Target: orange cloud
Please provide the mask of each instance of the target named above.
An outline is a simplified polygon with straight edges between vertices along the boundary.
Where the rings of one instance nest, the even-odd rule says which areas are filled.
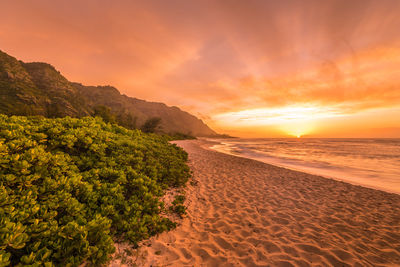
[[[189,1],[181,0],[161,1],[95,0],[81,1],[21,0],[2,3],[0,21],[0,49],[26,61],[46,61],[56,66],[68,79],[89,84],[113,84],[127,95],[179,106],[204,118],[209,123],[223,131],[221,121],[217,121],[218,114],[261,108],[282,108],[311,105],[338,110],[342,114],[351,115],[371,109],[396,109],[400,102],[399,84],[400,50],[400,2],[396,0],[328,0],[246,1],[234,0],[229,2],[221,0]]]

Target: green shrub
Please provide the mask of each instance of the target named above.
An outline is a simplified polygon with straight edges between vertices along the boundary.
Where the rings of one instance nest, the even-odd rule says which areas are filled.
[[[186,215],[186,208],[185,206],[181,204],[176,204],[178,205],[174,205],[170,207],[170,210],[177,214],[182,218],[185,213]]]
[[[161,122],[161,118],[159,117],[152,117],[148,119],[147,119],[143,125],[142,124],[141,130],[146,133],[154,133],[159,131],[161,126],[160,127]]]
[[[176,195],[174,201],[172,203],[173,205],[182,204],[183,204],[186,198],[184,195]]]
[[[165,137],[172,141],[173,140],[192,140],[197,139],[196,137],[189,134],[180,133],[178,132],[173,132],[175,133],[170,133]]]
[[[173,201],[171,206],[169,207],[170,211],[177,213],[181,218],[185,213],[186,215],[186,208],[183,204],[186,198],[184,195],[176,195],[174,201]]]
[[[183,186],[189,176],[189,170],[186,164],[187,155],[182,149],[168,143],[166,139],[153,134],[145,134],[137,130],[128,130],[122,127],[105,123],[99,118],[75,118],[46,119],[42,117],[21,117],[0,115],[0,266],[12,265],[77,266],[85,261],[97,266],[106,263],[114,251],[114,240],[127,240],[135,244],[141,240],[157,233],[173,228],[175,224],[166,218],[160,216],[163,206],[159,199],[167,187]]]

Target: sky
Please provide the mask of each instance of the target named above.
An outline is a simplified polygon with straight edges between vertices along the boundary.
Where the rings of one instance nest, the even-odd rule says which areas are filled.
[[[284,1],[252,0],[192,0],[148,0],[144,1],[118,0],[109,1],[103,0],[0,0],[0,50],[26,62],[41,61],[54,65],[67,79],[90,85],[114,85],[125,95],[176,106],[197,116],[218,132],[244,137],[400,137],[400,15],[400,0],[288,0]]]

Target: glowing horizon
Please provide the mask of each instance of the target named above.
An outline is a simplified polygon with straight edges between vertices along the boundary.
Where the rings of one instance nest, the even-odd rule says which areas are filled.
[[[176,106],[197,116],[217,132],[246,137],[312,136],[325,137],[400,137],[400,15],[400,1],[393,0],[349,1],[340,0],[274,1],[251,0],[226,2],[218,0],[192,1],[174,0],[168,1],[78,1],[23,0],[3,2],[0,20],[0,49],[24,61],[45,61],[55,66],[70,80],[92,85],[112,84],[126,95]]]
[[[308,134],[314,130],[316,120],[342,116],[346,116],[333,109],[324,109],[323,107],[309,106],[290,106],[292,107],[287,107],[256,109],[238,111],[219,114],[213,117],[214,120],[224,122],[225,126],[247,127],[256,126],[274,126],[291,136],[298,137]]]

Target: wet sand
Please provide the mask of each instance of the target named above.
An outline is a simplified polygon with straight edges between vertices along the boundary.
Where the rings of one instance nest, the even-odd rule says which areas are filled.
[[[400,266],[400,195],[392,194],[321,177],[277,167],[256,161],[224,154],[207,149],[209,144],[205,141],[195,140],[175,142],[189,153],[189,163],[193,173],[193,181],[189,182],[186,191],[187,216],[180,221],[181,225],[172,231],[164,233],[145,242],[140,250],[140,256],[135,258],[137,264],[141,266],[376,266]]]

